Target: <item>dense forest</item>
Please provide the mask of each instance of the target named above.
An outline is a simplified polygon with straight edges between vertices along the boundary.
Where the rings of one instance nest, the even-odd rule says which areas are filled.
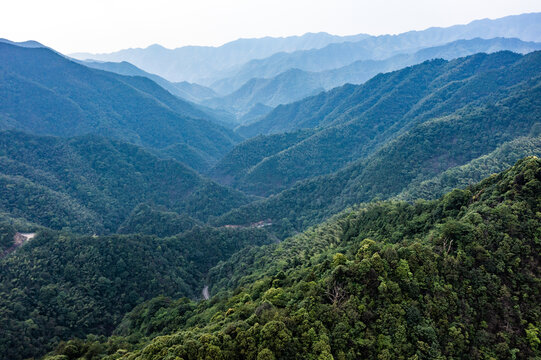
[[[202,170],[211,165],[228,151],[241,137],[217,124],[218,120],[198,106],[187,102],[173,95],[146,77],[120,75],[87,67],[72,61],[47,48],[24,48],[0,42],[0,96],[8,101],[0,101],[0,130],[15,129],[39,135],[53,135],[67,137],[91,133],[131,142],[157,152],[174,144],[183,144],[184,152],[180,154],[187,165]],[[176,153],[169,151],[174,158]]]
[[[57,230],[68,230],[78,233],[115,233],[136,205],[147,202],[180,212],[200,220],[206,220],[211,216],[216,216],[248,202],[248,197],[241,193],[219,185],[202,177],[193,170],[174,160],[162,160],[137,146],[93,135],[89,135],[67,139],[29,135],[21,132],[7,131],[0,133],[0,163],[2,167],[0,174],[0,210],[31,222]]]
[[[142,234],[98,236],[78,236],[46,230],[39,231],[35,238],[12,254],[0,260],[0,327],[5,330],[0,337],[0,354],[2,359],[27,358],[41,355],[60,340],[75,337],[84,337],[88,334],[107,335],[118,325],[123,316],[136,305],[159,295],[178,297],[200,298],[205,282],[205,275],[210,268],[244,247],[268,244],[274,241],[266,232],[258,229],[218,229],[203,227],[197,227],[176,236],[161,238]],[[0,227],[0,244],[4,245],[4,240],[13,236],[15,230],[11,227]]]
[[[474,360],[541,359],[541,77],[541,13],[388,36],[309,34],[300,37],[243,39],[220,46],[171,49],[155,46],[75,60],[35,41],[17,43],[0,38],[0,360],[46,359],[50,360],[333,359]]]
[[[261,120],[250,125],[255,129],[253,134],[264,134],[310,128],[317,130],[309,137],[267,156],[246,170],[242,165],[243,159],[237,158],[238,165],[226,158],[235,172],[234,177],[240,179],[234,184],[240,189],[258,195],[268,195],[292,187],[297,181],[332,173],[355,161],[366,159],[379,150],[387,146],[400,135],[434,119],[483,112],[504,102],[510,102],[525,91],[529,91],[532,100],[522,106],[532,106],[531,111],[520,108],[510,109],[506,116],[523,115],[530,111],[537,112],[536,91],[541,73],[541,52],[534,52],[524,56],[508,52],[500,52],[492,54],[479,54],[449,61],[438,59],[389,73],[378,75],[360,86],[348,85],[290,104],[279,107]],[[530,130],[527,126],[525,134]]]
[[[154,359],[356,359],[360,358],[405,359],[535,358],[541,355],[539,335],[541,290],[540,255],[541,160],[531,157],[520,161],[512,168],[464,190],[455,190],[435,201],[414,203],[394,202],[374,203],[340,215],[324,224],[279,244],[244,250],[211,271],[215,291],[221,291],[212,300],[197,304],[183,300],[155,299],[138,307],[125,318],[110,339],[92,337],[61,344],[49,359],[101,358]]]

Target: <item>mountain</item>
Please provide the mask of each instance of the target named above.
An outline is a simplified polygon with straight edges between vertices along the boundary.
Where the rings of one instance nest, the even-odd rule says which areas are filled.
[[[217,95],[212,89],[199,85],[186,82],[178,83],[173,83],[157,75],[149,73],[140,69],[134,65],[125,61],[116,63],[116,62],[83,61],[82,61],[77,61],[80,63],[88,67],[116,73],[121,75],[134,76],[142,76],[150,79],[172,94],[189,101],[197,103]]]
[[[45,230],[39,231],[33,239],[8,256],[0,260],[0,326],[7,331],[0,332],[0,359],[13,360],[38,357],[49,351],[62,340],[78,337],[108,335],[118,325],[124,314],[140,303],[160,295],[164,296],[199,298],[205,275],[208,269],[244,247],[268,244],[273,240],[261,229],[215,229],[199,227],[174,237],[162,238],[141,235],[79,236]]]
[[[203,101],[217,96],[216,92],[210,88],[194,83],[190,83],[185,81],[181,82],[174,83],[175,86],[180,92],[185,94],[193,99],[192,101],[199,103]],[[182,95],[178,95],[182,97]]]
[[[395,198],[412,202],[418,199],[434,199],[440,197],[456,188],[464,188],[480,181],[485,178],[502,171],[511,166],[523,157],[534,156],[541,158],[541,128],[538,128],[536,137],[522,137],[512,141],[505,143],[492,152],[488,154],[475,159],[464,165],[452,168],[443,172],[431,179],[422,181],[414,181],[403,191]]]
[[[276,232],[282,235],[305,229],[354,204],[396,196],[412,183],[430,179],[449,169],[466,164],[479,157],[489,154],[505,143],[524,136],[536,137],[539,133],[539,115],[541,111],[541,51],[523,56],[510,53],[482,54],[449,62],[441,60],[425,63],[394,74],[380,76],[373,81],[391,86],[394,90],[385,93],[391,97],[383,98],[370,87],[365,87],[385,112],[375,112],[360,122],[354,122],[325,129],[303,140],[291,150],[282,150],[275,156],[269,156],[240,176],[240,185],[254,192],[261,192],[291,180],[292,187],[275,195],[234,210],[218,219],[217,224],[244,224],[270,219]],[[333,166],[355,147],[364,143],[370,145],[377,138],[388,138],[361,157],[336,172],[319,177],[310,176],[306,181],[294,182],[295,177],[306,173],[307,166],[314,174]],[[434,74],[442,86],[419,104],[415,99],[423,93],[420,83],[429,84]],[[392,129],[395,135],[387,137],[383,131]],[[307,150],[313,137],[320,140]],[[394,79],[401,79],[406,87],[398,86]],[[407,120],[412,114],[417,114],[413,123]],[[449,65],[454,71],[440,72]],[[410,107],[406,105],[410,101],[418,105]],[[260,176],[254,181],[255,169]],[[373,126],[375,118],[380,127]],[[395,122],[381,123],[382,119]],[[303,153],[309,162],[303,162]],[[417,89],[413,93],[406,89]],[[413,80],[423,78],[423,82]],[[325,138],[325,134],[334,135]]]
[[[383,60],[398,54],[413,53],[424,48],[443,45],[458,40],[467,40],[477,38],[491,39],[500,37],[515,38],[525,41],[541,42],[541,30],[538,25],[541,20],[541,13],[532,13],[505,17],[493,20],[486,19],[474,21],[466,25],[457,25],[446,28],[431,28],[421,31],[412,31],[396,35],[371,36],[355,42],[334,43],[320,49],[303,50],[290,53],[277,53],[264,59],[253,60],[245,64],[234,74],[226,76],[210,85],[218,93],[227,94],[233,92],[252,78],[272,78],[290,69],[297,69],[313,72],[317,72],[339,68],[361,60]]]
[[[20,42],[15,42],[4,38],[0,38],[0,43],[4,43],[17,46],[31,48],[44,48],[46,47],[42,44],[36,41],[32,40]]]
[[[223,72],[227,72],[231,69],[239,66],[250,60],[264,58],[278,52],[289,52],[299,50],[321,48],[331,43],[358,40],[368,36],[362,34],[342,37],[323,33],[308,33],[302,36],[293,36],[282,38],[267,37],[259,39],[241,39],[227,43],[219,47],[187,46],[174,49],[167,49],[159,45],[153,45],[143,49],[128,49],[108,54],[97,54],[79,53],[69,55],[75,58],[83,60],[91,59],[95,60],[116,62],[127,61],[146,71],[159,75],[173,82],[189,81],[199,83],[203,80],[214,77]]]
[[[218,179],[223,183],[229,185],[238,181],[239,174],[245,173],[249,171],[267,158],[275,155],[291,147],[309,137],[316,132],[312,130],[300,130],[300,131],[288,133],[281,133],[268,136],[258,136],[248,140],[238,145],[221,160],[210,172],[211,177]]]
[[[232,128],[237,122],[236,117],[224,110],[217,110],[200,105],[202,101],[218,96],[212,89],[197,84],[185,82],[173,83],[157,75],[146,72],[140,69],[134,65],[124,61],[116,63],[112,62],[86,61],[75,60],[79,63],[88,67],[102,70],[128,76],[140,76],[148,78],[172,94],[188,102],[192,102],[191,106],[196,109],[193,116],[202,117],[227,128]],[[196,161],[192,161],[192,163],[201,163]]]
[[[512,168],[464,190],[456,190],[435,201],[412,204],[401,202],[384,202],[371,204],[354,211],[348,211],[317,227],[278,244],[243,250],[210,271],[212,299],[197,304],[180,299],[156,298],[138,307],[125,317],[113,336],[107,339],[73,340],[62,344],[46,359],[55,359],[59,356],[84,357],[110,355],[112,359],[122,356],[144,360],[168,357],[187,359],[289,359],[293,358],[320,359],[400,359],[461,358],[526,359],[541,356],[539,345],[540,263],[541,247],[538,228],[541,199],[541,160],[527,157]]]
[[[165,209],[158,209],[147,203],[142,203],[134,208],[130,215],[119,227],[117,232],[121,234],[137,234],[154,235],[160,237],[172,236],[192,229],[202,223],[186,214],[181,214]]]
[[[217,97],[204,101],[204,104],[210,107],[222,109],[235,113],[239,118],[247,113],[257,104],[261,104],[270,107],[275,107],[278,105],[293,102],[309,96],[312,96],[325,90],[321,82],[317,73],[311,73],[295,69],[291,69],[271,79],[252,79],[248,81],[236,91],[223,97]]]
[[[249,124],[261,120],[265,116],[270,113],[273,109],[272,107],[259,103],[254,104],[246,113],[238,118],[238,123],[242,125],[243,124]]]
[[[140,147],[92,135],[66,139],[55,137],[42,137],[9,131],[0,133],[0,211],[21,219],[53,229],[89,234],[115,233],[118,228],[136,229],[133,218],[127,224],[123,224],[134,208],[142,203],[148,203],[204,222],[211,216],[217,216],[248,202],[248,198],[241,193],[223,187],[203,178],[194,171],[173,160],[161,160]]]
[[[123,76],[82,66],[48,49],[42,48],[26,48],[0,43],[0,129],[15,129],[37,134],[62,136],[66,137],[91,133],[119,139],[141,145],[157,153],[162,149],[178,144],[184,145],[183,151],[202,154],[203,162],[190,158],[189,153],[177,154],[169,152],[172,157],[182,156],[187,165],[197,168],[207,167],[228,151],[240,138],[228,130],[210,121],[208,114],[173,95],[145,77]]]
[[[384,60],[366,60],[358,61],[344,67],[320,72],[311,72],[294,69],[288,70],[272,78],[267,79],[259,78],[250,80],[231,94],[206,100],[206,104],[212,107],[227,109],[232,112],[245,113],[255,104],[262,104],[273,107],[283,104],[291,103],[316,94],[323,90],[328,90],[348,83],[355,84],[363,83],[379,73],[389,72],[437,58],[449,60],[482,52],[490,53],[507,50],[523,54],[541,49],[541,43],[527,42],[516,39],[497,38],[493,39],[483,39],[477,38],[470,40],[459,40],[440,46],[422,49],[412,54],[399,54]],[[249,130],[246,134],[251,134]]]
[[[290,187],[297,181],[337,171],[353,161],[367,158],[402,134],[427,121],[447,116],[460,117],[477,109],[483,110],[489,105],[495,105],[504,100],[508,101],[522,89],[534,90],[541,74],[541,52],[536,52],[523,56],[506,51],[492,54],[478,54],[452,61],[434,60],[393,72],[379,75],[360,86],[347,85],[292,104],[278,107],[262,120],[244,128],[269,133],[311,128],[316,130],[311,136],[273,154],[269,154],[257,164],[252,164],[250,168],[234,165],[235,160],[227,159],[231,166],[227,183],[257,195],[267,195]],[[525,115],[519,110],[515,110],[519,116]],[[215,179],[223,182],[217,173]],[[248,135],[241,127],[240,133]],[[224,167],[218,162],[217,168]],[[528,105],[536,106],[534,101]],[[531,123],[525,131],[529,131]]]

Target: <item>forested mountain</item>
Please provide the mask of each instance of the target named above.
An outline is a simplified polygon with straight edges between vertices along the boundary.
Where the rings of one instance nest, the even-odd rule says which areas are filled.
[[[390,202],[370,204],[358,210],[345,213],[320,226],[278,244],[242,251],[210,271],[214,292],[232,287],[236,290],[221,292],[211,300],[197,304],[182,299],[174,301],[161,297],[140,306],[125,318],[116,331],[117,336],[107,339],[89,338],[85,341],[73,340],[60,345],[49,359],[61,354],[68,358],[143,359],[171,358],[194,359],[208,358],[217,359],[429,359],[433,358],[480,359],[531,359],[541,356],[539,345],[540,262],[539,223],[541,197],[541,161],[537,158],[527,158],[517,163],[513,168],[465,190],[455,190],[437,201],[416,203]]]
[[[191,83],[184,81],[182,82],[178,82],[174,83],[175,87],[185,94],[193,99],[193,101],[200,102],[204,100],[212,98],[217,96],[216,92],[210,88],[195,83]],[[183,98],[185,96],[179,95]]]
[[[88,334],[107,335],[118,325],[123,315],[139,303],[159,295],[198,298],[204,285],[204,277],[208,269],[244,247],[268,244],[273,240],[263,231],[256,229],[221,229],[197,228],[174,237],[160,239],[153,236],[133,235],[114,235],[102,237],[68,235],[50,231],[40,231],[34,239],[9,256],[0,260],[0,326],[3,330],[0,334],[0,359],[11,360],[28,358],[42,355],[61,340],[76,337],[84,337]]]
[[[144,146],[157,152],[170,146],[183,145],[183,153],[168,152],[172,157],[181,156],[186,164],[199,169],[207,167],[227,152],[240,138],[232,132],[208,120],[209,115],[201,110],[171,94],[152,81],[143,77],[125,76],[89,68],[71,61],[46,48],[26,48],[0,43],[0,129],[15,129],[43,135],[71,136],[92,133],[120,139]]]
[[[340,37],[322,33],[284,38],[242,39],[217,47],[192,46],[169,50],[157,45],[94,56],[92,61],[74,60],[36,42],[15,43],[0,38],[0,360],[45,359],[49,360],[350,359],[409,360],[492,359],[541,359],[541,86],[541,12],[393,35]]]
[[[173,82],[188,81],[200,83],[206,79],[213,79],[223,72],[227,72],[253,59],[261,59],[278,52],[290,52],[298,50],[314,49],[321,48],[331,43],[360,40],[369,36],[362,34],[342,37],[323,33],[308,33],[301,36],[293,36],[282,38],[267,37],[258,39],[241,39],[227,43],[219,47],[199,46],[187,46],[174,49],[167,49],[159,45],[153,45],[143,49],[128,49],[108,54],[94,54],[84,53],[70,54],[75,58],[83,60],[92,59],[102,61],[112,61],[116,62],[127,61],[147,71],[161,76]]]
[[[270,79],[260,78],[253,78],[244,83],[240,88],[229,94],[222,97],[217,97],[204,101],[204,104],[210,107],[224,109],[236,114],[240,117],[250,111],[254,105],[259,103],[271,107],[276,107],[277,105],[290,103],[318,93],[326,90],[322,83],[318,73],[313,73],[304,71],[297,69],[290,69]],[[336,85],[343,85],[344,83]]]
[[[201,225],[201,222],[184,213],[182,214],[164,209],[156,208],[150,204],[146,203],[142,203],[134,208],[129,216],[119,227],[117,232],[121,234],[136,234],[155,235],[159,237],[171,236],[177,234],[190,230],[196,226]]]
[[[223,187],[203,178],[194,171],[173,160],[161,160],[136,146],[91,135],[67,139],[52,137],[39,137],[17,132],[0,132],[0,210],[15,218],[21,218],[49,228],[90,234],[115,232],[137,205],[146,202],[204,221],[248,202],[247,197],[241,193]]]
[[[244,134],[250,129],[269,133],[313,127],[317,130],[314,134],[285,149],[281,149],[272,155],[268,155],[259,162],[246,169],[241,166],[230,166],[236,173],[228,173],[235,179],[234,186],[259,195],[266,195],[289,187],[297,181],[334,172],[351,162],[369,157],[400,135],[416,129],[418,125],[436,118],[446,117],[450,119],[467,117],[478,112],[485,112],[503,102],[513,104],[515,97],[529,99],[526,105],[533,114],[538,113],[536,96],[541,74],[541,51],[522,56],[508,52],[501,52],[493,54],[479,54],[451,61],[435,60],[394,72],[379,75],[360,86],[346,85],[290,105],[279,107],[261,121],[245,127]],[[523,109],[504,108],[499,116],[516,116],[516,122],[525,115]],[[514,136],[527,135],[534,118],[530,118],[521,135],[517,132]],[[230,163],[235,161],[227,158]]]
[[[108,62],[92,61],[77,61],[82,64],[89,67],[116,73],[122,75],[147,77],[174,95],[186,100],[199,103],[203,100],[217,96],[217,95],[212,89],[199,85],[186,82],[177,83],[173,83],[157,75],[149,73],[126,61],[118,62]]]
[[[315,130],[308,129],[287,133],[282,133],[265,136],[258,136],[248,140],[238,145],[221,160],[210,172],[211,177],[218,179],[223,183],[229,185],[239,183],[241,175],[249,171],[267,158],[271,157],[285,150],[309,137],[315,133]]]
[[[241,116],[237,120],[239,124],[249,124],[257,121],[261,119],[273,110],[273,108],[269,106],[259,103],[257,103],[248,110],[248,112]]]
[[[441,93],[430,97],[423,105],[438,105],[439,117],[429,117],[409,125],[408,129],[371,154],[349,165],[335,173],[298,183],[291,188],[278,194],[232,211],[219,220],[217,224],[238,224],[249,223],[271,218],[276,232],[283,234],[289,234],[315,224],[348,206],[378,198],[387,198],[400,194],[410,183],[428,180],[449,169],[466,164],[479,157],[490,153],[505,143],[522,136],[539,136],[539,118],[541,111],[541,77],[523,74],[520,82],[509,89],[503,89],[501,97],[492,85],[496,80],[500,85],[511,79],[514,84],[523,70],[527,72],[540,66],[540,52],[518,58],[517,55],[502,53],[491,56],[483,55],[471,58],[467,61],[507,58],[514,65],[506,66],[504,71],[491,73],[475,86],[462,86],[460,81],[453,82],[452,86],[460,90],[455,93],[456,97],[450,96],[448,87],[444,87]],[[449,114],[442,112],[455,107],[454,99],[469,99],[474,91],[480,100],[483,91],[487,91],[488,97],[481,103],[467,105]],[[314,162],[314,168],[320,167],[337,152],[332,141],[322,153],[327,156]],[[284,181],[279,175],[280,167],[274,167],[274,171],[266,174],[256,186],[274,180]],[[406,111],[398,101],[388,101],[389,110],[393,111],[391,104]],[[436,95],[448,100],[438,104]],[[289,168],[291,174],[305,167]],[[451,64],[441,61],[437,67]],[[381,120],[390,117],[377,117]],[[414,110],[423,110],[420,106]],[[306,143],[310,137],[300,143]],[[488,63],[481,61],[479,65]]]
[[[413,31],[395,35],[371,36],[355,42],[334,43],[320,49],[315,49],[285,53],[278,53],[263,59],[250,61],[244,65],[233,75],[225,77],[209,85],[219,93],[230,93],[251,79],[256,78],[271,78],[291,69],[298,69],[313,72],[317,72],[339,68],[361,60],[382,60],[398,54],[413,53],[424,48],[442,45],[458,40],[465,40],[477,38],[491,39],[500,37],[517,38],[526,41],[541,42],[541,30],[538,25],[541,20],[541,13],[534,13],[506,17],[493,20],[486,19],[474,21],[466,25],[458,25],[445,28],[430,28],[423,31]]]
[[[422,49],[412,54],[399,54],[385,60],[361,60],[340,68],[319,72],[310,72],[297,69],[291,69],[271,78],[266,78],[251,79],[237,90],[228,95],[211,99],[205,102],[208,106],[226,109],[233,112],[242,114],[248,112],[254,105],[259,103],[273,107],[294,102],[315,94],[323,89],[328,90],[348,83],[355,84],[363,83],[379,73],[389,72],[436,58],[442,58],[448,60],[483,52],[490,53],[506,50],[523,54],[541,49],[541,43],[525,42],[518,39],[508,39],[504,38],[486,39],[477,38],[470,40],[459,40],[440,46]]]
[[[261,120],[238,129],[239,133],[249,137],[261,134],[269,134],[308,128],[322,128],[345,123],[360,112],[370,106],[383,106],[374,100],[383,95],[387,98],[394,98],[398,95],[405,96],[409,93],[402,94],[398,91],[392,91],[399,80],[414,81],[421,80],[414,77],[417,72],[421,75],[425,71],[431,75],[425,75],[428,82],[432,77],[436,80],[434,84],[423,84],[428,91],[435,90],[456,79],[448,76],[437,78],[438,71],[451,71],[455,65],[460,75],[455,78],[462,81],[458,84],[469,83],[469,75],[480,75],[494,71],[503,72],[503,68],[520,58],[507,52],[502,52],[494,54],[477,54],[446,63],[436,59],[388,73],[377,75],[361,86],[354,86],[350,84],[289,104],[277,107]],[[531,54],[531,62],[535,67],[535,61],[539,51]],[[353,108],[358,112],[351,114]],[[531,67],[526,67],[525,71],[529,71]],[[411,84],[412,87],[419,84]],[[360,106],[366,102],[366,106]],[[374,93],[371,97],[370,92]]]
[[[520,159],[529,156],[535,156],[541,159],[541,126],[536,129],[533,129],[533,133],[537,133],[537,137],[522,137],[512,141],[505,143],[492,152],[473,160],[467,164],[449,169],[429,180],[421,181],[414,181],[402,192],[396,198],[412,202],[418,199],[435,199],[456,188],[464,188],[477,182],[491,175],[502,171],[511,166]]]
[[[199,104],[210,98],[217,97],[217,94],[210,88],[197,84],[185,82],[173,83],[157,75],[149,73],[140,69],[134,65],[124,61],[119,63],[113,62],[85,61],[78,60],[77,62],[85,66],[106,71],[129,76],[140,76],[148,78],[172,94],[186,101],[193,102],[191,105],[195,109],[191,115],[197,117],[201,117],[228,128],[233,128],[238,121],[235,116],[224,110],[216,110]],[[198,163],[198,161],[192,161],[193,164]]]

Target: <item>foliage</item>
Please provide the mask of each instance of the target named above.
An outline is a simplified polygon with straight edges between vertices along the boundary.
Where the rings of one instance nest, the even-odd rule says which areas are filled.
[[[239,189],[248,190],[252,194],[265,196],[292,187],[297,181],[335,172],[356,161],[368,159],[381,149],[391,145],[394,139],[417,128],[421,124],[448,116],[461,117],[477,113],[487,113],[486,109],[522,96],[521,91],[538,88],[541,71],[541,51],[522,56],[508,52],[500,52],[492,54],[478,54],[450,61],[434,60],[392,72],[378,75],[361,86],[346,85],[290,105],[277,108],[266,118],[251,126],[270,126],[262,133],[270,133],[310,128],[315,130],[311,136],[281,148],[252,165],[247,173],[234,173],[241,178],[237,185]],[[506,110],[506,116],[521,116],[530,111],[539,111],[534,98],[530,103],[524,102],[521,107],[513,106]],[[414,146],[429,146],[420,139]],[[530,127],[526,125],[522,135],[527,135]],[[529,96],[539,96],[534,91]],[[529,111],[524,108],[534,106]]]
[[[335,173],[297,183],[293,187],[278,194],[233,210],[216,221],[216,224],[241,224],[271,219],[276,233],[283,237],[305,229],[350,206],[375,199],[385,199],[398,195],[410,185],[431,179],[445,171],[462,165],[494,151],[507,142],[529,135],[536,136],[541,114],[541,76],[523,81],[523,83],[509,91],[508,96],[494,104],[465,107],[451,115],[427,120],[411,128],[366,158],[354,162]],[[533,55],[524,57],[523,68],[517,69],[515,74],[507,68],[509,78],[520,77],[523,71],[528,72],[528,66],[536,68],[541,64]],[[473,91],[488,91],[477,87],[463,92],[466,97]],[[532,140],[532,151],[524,155],[537,153],[536,140]],[[486,81],[505,81],[493,78],[493,73]],[[509,146],[501,152],[512,151]],[[534,55],[541,57],[541,52]]]
[[[109,335],[125,314],[136,305],[159,295],[198,298],[204,285],[205,274],[210,268],[244,247],[267,244],[273,241],[263,229],[217,229],[196,227],[192,230],[176,236],[162,239],[138,234],[100,237],[62,234],[44,229],[31,241],[12,254],[0,260],[0,328],[8,330],[0,333],[0,358],[13,360],[26,358],[42,354],[60,341],[76,337],[84,338],[88,334]],[[3,239],[4,229],[12,239],[13,227],[0,227],[0,235]]]
[[[14,227],[10,225],[6,224],[2,224],[1,226],[0,224],[0,257],[4,251],[10,248],[13,244],[13,242],[16,231]]]
[[[316,72],[306,71],[295,68],[288,69],[272,77],[258,78],[252,78],[244,83],[240,88],[225,96],[214,98],[206,103],[215,106],[223,107],[236,111],[244,112],[255,104],[262,104],[275,107],[281,104],[289,104],[314,95],[323,90],[327,90],[347,84],[361,84],[380,73],[384,73],[421,63],[427,60],[442,58],[448,60],[483,52],[492,53],[498,51],[507,50],[519,53],[526,53],[541,49],[541,44],[533,42],[525,42],[516,38],[499,38],[488,39],[476,38],[465,40],[458,40],[442,45],[424,48],[414,53],[406,51],[384,59],[358,60],[341,67],[328,69]],[[236,131],[243,135],[249,137],[262,133],[267,134],[270,128],[272,132],[290,130],[295,124],[289,124],[280,117],[286,109],[280,108],[276,110],[269,118],[259,123],[240,126]],[[229,82],[233,83],[239,80],[232,77]]]
[[[202,220],[219,215],[250,200],[239,192],[223,187],[203,178],[192,170],[173,160],[161,160],[136,146],[91,135],[67,139],[34,136],[12,131],[0,132],[0,210],[10,214],[53,229],[62,229],[80,233],[100,233],[114,232],[138,204],[145,202],[164,207],[167,211],[175,211]]]
[[[217,267],[211,277],[219,289],[225,281],[238,288],[233,291],[223,291],[209,301],[190,305],[184,302],[156,299],[139,308],[124,320],[136,327],[106,341],[97,341],[100,352],[90,352],[91,342],[67,343],[58,347],[54,354],[73,358],[175,359],[356,359],[360,358],[383,359],[527,359],[541,356],[539,341],[541,290],[540,256],[541,252],[540,204],[541,188],[541,161],[536,158],[527,158],[518,162],[513,168],[465,190],[456,190],[435,201],[422,201],[413,205],[402,202],[373,203],[353,212],[346,212],[322,225],[280,243],[246,251]],[[154,337],[151,323],[168,330],[166,335]],[[231,280],[230,274],[241,275]]]
[[[153,208],[147,204],[141,204],[135,208],[127,219],[122,223],[118,229],[118,233],[125,234],[134,233],[150,235],[155,235],[159,237],[163,237],[175,235],[191,229],[195,226],[201,223],[187,215],[168,211],[163,211]]]
[[[477,182],[491,175],[502,171],[511,166],[520,159],[527,156],[534,156],[541,157],[541,136],[520,138],[504,144],[492,152],[488,154],[475,159],[464,165],[451,168],[439,174],[432,179],[421,181],[414,181],[396,197],[403,200],[412,201],[419,198],[428,199],[437,198],[456,188],[464,188]]]
[[[267,157],[272,156],[305,139],[313,134],[313,131],[307,130],[288,133],[284,133],[267,136],[258,136],[248,140],[238,145],[223,158],[220,161],[210,172],[211,177],[223,184],[232,185],[245,191],[244,187],[252,185],[242,180],[252,171],[252,169]],[[258,192],[251,189],[251,192]]]
[[[213,163],[227,152],[241,137],[209,120],[209,114],[173,95],[147,78],[138,76],[124,76],[83,66],[47,48],[26,48],[0,43],[0,99],[0,129],[15,129],[39,135],[53,135],[67,137],[89,134],[97,134],[131,142],[156,151],[174,144],[187,144],[199,151],[209,163]],[[193,168],[197,160],[184,157],[184,161]]]

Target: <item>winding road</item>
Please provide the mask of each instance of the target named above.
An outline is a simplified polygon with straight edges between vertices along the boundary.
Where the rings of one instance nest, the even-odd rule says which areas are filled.
[[[204,300],[208,300],[210,297],[208,287],[209,286],[205,285],[202,291],[202,295],[204,299]]]

